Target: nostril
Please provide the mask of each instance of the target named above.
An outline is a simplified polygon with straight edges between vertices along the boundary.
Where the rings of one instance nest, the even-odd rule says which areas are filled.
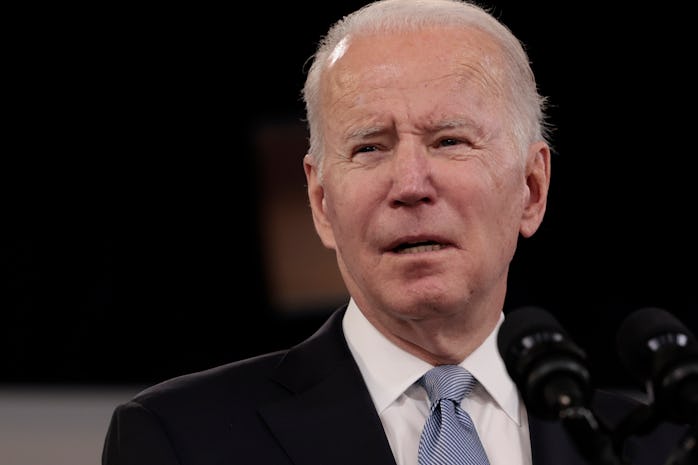
[[[433,203],[432,197],[417,197],[404,196],[395,199],[392,203],[394,207],[403,206],[411,206],[415,205],[424,204],[429,205]]]

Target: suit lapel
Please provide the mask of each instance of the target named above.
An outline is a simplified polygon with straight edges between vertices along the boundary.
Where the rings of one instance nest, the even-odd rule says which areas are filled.
[[[352,465],[359,464],[394,465],[395,462],[379,418],[359,370],[346,344],[341,326],[341,321],[345,307],[334,313],[328,321],[314,336],[291,350],[278,367],[273,379],[288,390],[290,396],[260,408],[260,413],[273,433],[294,463],[325,465]]]

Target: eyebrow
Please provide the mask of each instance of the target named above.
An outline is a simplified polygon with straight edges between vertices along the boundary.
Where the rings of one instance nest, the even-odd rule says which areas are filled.
[[[433,124],[424,125],[420,125],[422,129],[432,133],[450,129],[469,128],[481,132],[483,128],[470,118],[453,118],[439,121]],[[393,125],[373,125],[375,126],[361,127],[350,131],[347,135],[347,140],[361,140],[368,139],[377,135],[385,134],[395,126]]]
[[[384,126],[373,126],[369,127],[363,127],[353,130],[347,134],[349,140],[360,139],[358,140],[369,138],[381,134],[387,133],[390,127]]]
[[[439,121],[432,126],[432,129],[437,131],[447,129],[460,128],[467,127],[477,129],[479,129],[480,126],[473,121],[472,119],[468,118],[459,118],[457,119],[451,119]]]

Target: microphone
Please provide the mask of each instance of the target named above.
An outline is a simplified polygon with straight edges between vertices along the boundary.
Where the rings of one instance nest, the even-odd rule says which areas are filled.
[[[567,333],[552,315],[539,307],[529,306],[509,312],[501,326],[498,335],[498,348],[510,375],[521,392],[528,410],[540,418],[551,420],[559,419],[560,412],[566,408],[584,406],[588,405],[591,395],[590,371],[587,366],[586,353],[572,342]]]
[[[645,383],[656,414],[670,422],[694,424],[698,422],[698,342],[690,330],[668,311],[654,307],[647,307],[636,311],[626,317],[619,328],[616,341],[618,354],[621,362],[629,373],[640,381]]]
[[[616,340],[619,359],[629,373],[639,381],[645,383],[650,402],[647,408],[627,417],[622,429],[624,435],[637,431],[645,431],[655,427],[663,420],[679,424],[688,424],[689,428],[669,456],[663,465],[692,465],[698,463],[698,343],[695,337],[683,323],[666,310],[654,307],[646,307],[631,313],[620,325]]]
[[[580,455],[594,465],[618,465],[622,462],[615,454],[614,446],[609,435],[602,428],[589,406],[593,392],[586,353],[574,343],[560,324],[550,313],[536,306],[527,306],[509,312],[500,327],[497,338],[498,348],[509,374],[521,393],[528,411],[540,418],[547,420],[559,420],[576,446]]]

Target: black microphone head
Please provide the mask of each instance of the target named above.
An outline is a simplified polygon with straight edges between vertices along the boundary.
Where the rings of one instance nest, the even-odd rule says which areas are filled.
[[[551,313],[537,306],[527,306],[513,310],[506,314],[505,321],[499,329],[497,342],[500,353],[504,357],[513,357],[516,345],[527,335],[538,332],[558,332],[565,337],[568,337],[566,332],[558,321]]]
[[[590,372],[586,366],[586,354],[574,344],[567,333],[553,315],[539,307],[526,306],[507,313],[498,333],[497,340],[498,348],[509,374],[521,392],[528,409],[537,416],[548,419],[556,419],[563,408],[578,406],[586,406],[591,396]]]
[[[618,355],[621,362],[630,374],[642,381],[648,380],[657,375],[657,371],[661,370],[660,361],[655,360],[660,352],[664,350],[673,350],[677,347],[685,347],[689,351],[693,351],[698,344],[695,337],[687,327],[671,313],[663,309],[654,307],[648,307],[637,310],[626,317],[621,324],[617,333],[616,342]]]
[[[698,414],[698,342],[689,329],[670,312],[656,307],[646,307],[631,313],[621,324],[618,331],[616,341],[619,359],[628,372],[639,381],[647,383],[650,388],[656,409],[672,421],[694,421]]]

